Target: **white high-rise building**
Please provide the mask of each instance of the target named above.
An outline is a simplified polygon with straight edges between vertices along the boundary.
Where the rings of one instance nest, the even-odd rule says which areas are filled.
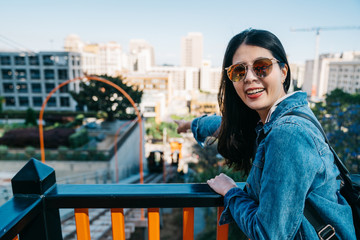
[[[319,67],[317,81],[316,98],[320,99],[324,98],[325,94],[329,93],[333,90],[337,88],[343,89],[346,92],[350,93],[354,93],[360,89],[359,83],[360,73],[360,52],[343,52],[345,53],[327,54],[320,55],[319,62]],[[313,61],[307,61],[305,69],[305,79],[303,87],[303,90],[307,92],[309,97],[311,95],[311,91],[315,91],[311,87],[311,77],[313,69]]]
[[[154,50],[152,46],[146,41],[142,39],[134,39],[130,40],[129,48],[130,54],[130,70],[133,71],[140,72],[144,72],[149,71],[151,67],[155,66],[155,61]]]
[[[360,52],[358,55],[354,55],[354,57],[350,60],[334,61],[329,63],[329,75],[328,73],[329,78],[327,87],[327,91],[330,92],[335,89],[339,88],[346,92],[351,94],[360,92]]]
[[[193,32],[188,34],[186,37],[182,37],[181,42],[181,66],[186,67],[195,67],[200,68],[202,64],[203,52],[203,37],[202,33],[195,33]]]

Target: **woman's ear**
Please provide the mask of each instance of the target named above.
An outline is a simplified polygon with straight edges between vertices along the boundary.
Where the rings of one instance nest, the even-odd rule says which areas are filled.
[[[286,64],[283,65],[285,66],[281,68],[282,76],[282,82],[284,82],[286,78],[288,70],[288,65]]]

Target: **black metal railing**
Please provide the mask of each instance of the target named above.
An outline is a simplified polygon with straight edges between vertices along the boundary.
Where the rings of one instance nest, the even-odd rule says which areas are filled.
[[[61,231],[61,225],[59,213],[59,208],[177,208],[210,207],[218,207],[223,205],[223,198],[211,190],[207,184],[130,184],[126,185],[110,184],[82,185],[61,184],[61,185],[56,184],[55,170],[35,159],[31,159],[12,179],[13,198],[0,207],[0,240],[13,239],[19,235],[20,240],[34,239],[45,240],[52,240],[63,239]],[[244,183],[238,183],[239,187],[243,187]]]

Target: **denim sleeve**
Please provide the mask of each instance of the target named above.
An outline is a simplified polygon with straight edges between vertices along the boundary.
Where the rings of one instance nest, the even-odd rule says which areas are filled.
[[[213,135],[220,126],[221,122],[221,116],[215,115],[207,116],[209,115],[204,115],[200,117],[193,119],[192,123],[191,124],[191,130],[197,142],[203,147],[205,142],[206,138]]]
[[[259,202],[255,201],[245,192],[240,189],[236,188],[231,189],[224,197],[225,210],[222,214],[220,222],[222,224],[235,220],[240,229],[251,239],[293,239],[297,232],[303,219],[303,211],[306,197],[317,172],[323,167],[323,165],[310,133],[298,125],[292,124],[284,124],[273,128],[265,140],[264,150],[265,158],[261,177],[259,176],[260,185]]]

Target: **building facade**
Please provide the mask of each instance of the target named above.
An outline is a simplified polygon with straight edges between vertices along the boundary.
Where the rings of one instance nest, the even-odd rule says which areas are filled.
[[[345,52],[341,53],[329,54],[324,54],[320,55],[319,60],[319,64],[318,75],[314,84],[312,78],[314,62],[313,60],[306,61],[305,69],[304,82],[302,89],[307,92],[308,96],[312,96],[314,100],[320,100],[324,99],[325,95],[335,89],[339,88],[346,92],[351,93],[355,93],[359,88],[357,84],[358,79],[359,75],[357,71],[358,71],[360,59],[360,52]]]
[[[327,89],[328,93],[337,88],[339,88],[348,93],[352,94],[356,93],[360,93],[360,58],[359,60],[349,61],[338,61],[329,63],[329,79]]]
[[[81,65],[81,57],[79,53],[69,52],[41,52],[37,53],[27,52],[0,52],[0,94],[4,99],[3,110],[25,110],[29,108],[40,110],[43,103],[50,91],[60,84],[67,80],[83,76]],[[47,103],[46,108],[50,110],[76,110],[76,103],[69,94],[69,91],[79,91],[79,83],[71,83],[64,86],[54,93]]]
[[[201,33],[197,33],[193,32],[194,33],[188,33],[188,35],[184,37],[182,37],[181,42],[181,66],[184,67],[193,67],[200,68],[202,64],[203,56],[203,37]]]

